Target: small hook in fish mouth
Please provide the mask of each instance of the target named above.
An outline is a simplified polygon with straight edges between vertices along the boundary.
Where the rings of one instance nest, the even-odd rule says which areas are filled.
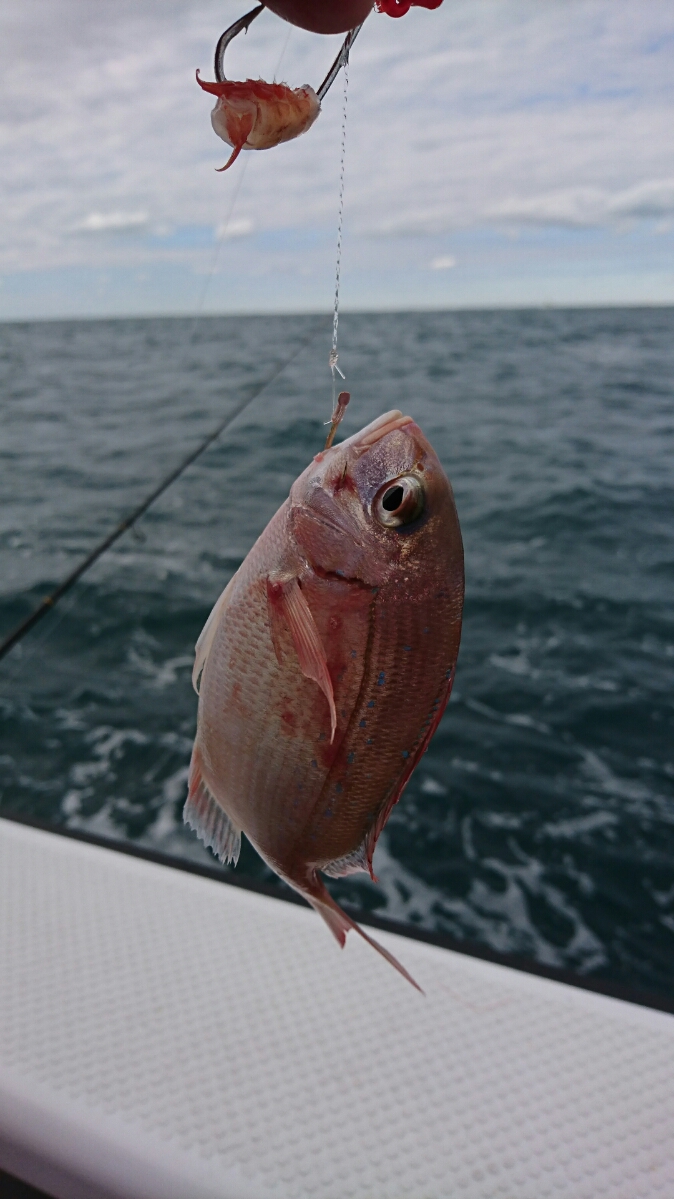
[[[343,417],[347,406],[350,400],[350,393],[345,391],[341,391],[338,397],[337,402],[330,421],[325,423],[330,423],[330,428],[327,435],[324,451],[331,448],[337,428]]]
[[[214,59],[214,71],[217,82],[221,83],[227,81],[224,72],[224,57],[228,44],[241,32],[246,32],[254,19],[265,9],[265,3],[261,3],[229,26],[219,39],[216,47]]]
[[[262,11],[265,7],[265,3],[261,2],[258,6],[247,13],[228,27],[219,39],[216,47],[214,59],[214,70],[217,83],[227,82],[224,72],[224,57],[228,44],[241,32],[247,31],[251,23]],[[348,62],[350,49],[362,28],[363,22],[347,33],[341,48],[328,73],[316,93],[321,103],[342,67]]]

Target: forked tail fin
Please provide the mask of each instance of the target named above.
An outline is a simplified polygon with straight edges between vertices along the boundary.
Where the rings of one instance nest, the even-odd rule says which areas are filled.
[[[342,909],[331,896],[320,879],[316,878],[311,890],[301,887],[301,892],[323,918],[340,945],[344,946],[348,932],[353,929],[380,954],[422,994],[426,993],[397,959],[396,957],[369,935],[350,917]]]

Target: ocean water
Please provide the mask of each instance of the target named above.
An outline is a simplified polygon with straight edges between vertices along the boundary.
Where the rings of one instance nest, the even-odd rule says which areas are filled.
[[[333,884],[337,896],[361,907],[550,964],[674,997],[674,309],[346,315],[340,325],[340,357],[353,398],[343,430],[348,434],[389,406],[413,413],[432,440],[453,483],[465,541],[467,583],[464,632],[455,690],[439,730],[382,836],[375,860],[380,886],[358,877]],[[222,437],[0,665],[0,810],[146,845],[195,861],[214,861],[180,821],[197,706],[190,679],[194,643],[213,602],[324,436],[330,406],[328,318],[254,317],[0,325],[1,472],[0,633],[5,634],[255,384],[309,334],[311,341]],[[260,879],[271,874],[247,845],[237,871]]]

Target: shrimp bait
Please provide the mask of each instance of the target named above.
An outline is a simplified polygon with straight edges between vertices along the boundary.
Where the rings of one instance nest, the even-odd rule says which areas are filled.
[[[229,42],[248,27],[264,8],[262,3],[228,27],[219,39],[215,53],[215,83],[202,80],[197,69],[196,80],[203,90],[218,97],[211,115],[212,126],[216,134],[233,148],[227,163],[219,171],[228,170],[243,149],[267,149],[299,136],[311,127],[321,110],[321,103],[340,70],[348,60],[349,51],[362,26],[358,26],[349,32],[328,74],[316,92],[309,84],[294,90],[284,83],[268,83],[262,80],[231,81],[226,79],[224,72],[224,55]]]
[[[219,171],[224,171],[234,163],[242,149],[263,150],[296,138],[310,128],[320,112],[320,102],[314,90],[309,85],[293,90],[285,84],[270,84],[260,80],[209,82],[202,80],[197,71],[197,81],[203,90],[218,97],[210,117],[215,133],[233,148],[229,159]]]
[[[216,134],[232,147],[232,154],[220,171],[226,170],[234,163],[242,149],[267,149],[295,138],[307,130],[315,121],[320,111],[320,101],[315,91],[308,85],[293,90],[286,84],[268,83],[262,80],[231,81],[226,79],[224,71],[224,54],[231,40],[241,32],[246,31],[263,9],[264,3],[255,8],[231,25],[221,36],[216,47],[214,68],[217,81],[208,82],[201,79],[197,69],[196,78],[200,88],[218,98],[210,118]]]

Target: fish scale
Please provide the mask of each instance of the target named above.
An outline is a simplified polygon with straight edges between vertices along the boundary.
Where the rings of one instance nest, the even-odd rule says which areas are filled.
[[[311,837],[322,845],[325,855],[319,864],[323,866],[348,854],[347,843],[360,845],[376,822],[381,809],[398,789],[412,759],[435,715],[440,697],[448,684],[447,673],[454,665],[452,658],[456,636],[449,610],[446,619],[439,622],[441,637],[432,640],[429,658],[420,645],[421,638],[430,638],[430,621],[436,615],[434,595],[428,594],[421,602],[401,596],[388,601],[378,594],[374,600],[370,624],[371,638],[362,689],[339,754],[331,767],[313,817]],[[338,787],[344,797],[341,807],[342,821],[329,820],[320,800],[334,798]],[[396,697],[414,695],[414,703],[403,702],[402,718],[392,722],[388,700],[389,693]],[[438,672],[443,678],[439,687],[437,680]]]
[[[344,442],[316,456],[260,537],[216,605],[197,644],[194,678],[201,679],[197,735],[193,752],[185,819],[223,860],[236,860],[243,832],[269,865],[318,910],[342,945],[348,930],[354,928],[413,982],[402,966],[340,909],[327,890],[318,872],[335,877],[371,868],[377,838],[438,723],[450,694],[459,646],[463,597],[463,550],[451,488],[429,443],[413,421],[394,410]]]

